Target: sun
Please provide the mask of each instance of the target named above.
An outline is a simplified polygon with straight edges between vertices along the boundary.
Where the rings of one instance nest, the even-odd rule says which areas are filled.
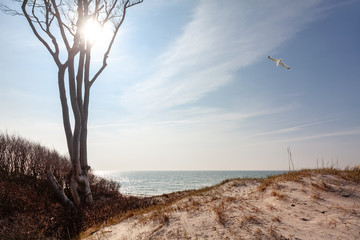
[[[106,25],[102,25],[98,22],[92,19],[89,19],[82,30],[82,33],[86,40],[86,41],[91,43],[92,44],[102,45],[109,41],[112,35],[112,32],[110,27]]]

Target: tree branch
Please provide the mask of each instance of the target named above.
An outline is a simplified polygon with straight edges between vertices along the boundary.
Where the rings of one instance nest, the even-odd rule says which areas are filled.
[[[131,4],[129,3],[129,5],[126,7],[129,8],[136,5],[139,4],[143,2],[143,0],[139,0],[139,1],[132,3]],[[128,2],[129,2],[129,1]]]
[[[61,187],[56,180],[51,170],[50,169],[47,173],[47,179],[49,182],[52,188],[56,194],[58,198],[62,204],[73,209],[75,209],[75,206],[73,202],[68,199],[68,198]]]
[[[62,66],[61,65],[61,63],[58,57],[55,52],[53,52],[51,48],[48,44],[40,35],[36,29],[31,18],[27,12],[26,10],[26,6],[28,2],[28,0],[24,0],[21,7],[24,15],[26,18],[34,34],[38,39],[47,49],[49,53],[50,53],[58,67]],[[35,4],[34,2],[33,4]]]
[[[65,32],[64,30],[63,23],[59,10],[56,4],[55,0],[51,0],[53,7],[55,11],[55,16],[58,22],[58,25],[60,30],[61,36],[65,45],[67,50],[69,51],[70,50],[70,46]]]
[[[24,16],[24,14],[20,13],[17,11],[12,9],[5,5],[1,3],[0,4],[0,11],[6,14],[13,16]]]
[[[74,125],[74,130],[72,138],[73,149],[72,150],[72,157],[73,169],[75,177],[78,177],[81,173],[79,156],[79,142],[81,131],[81,116],[79,107],[77,102],[75,78],[74,61],[73,59],[69,61],[68,70],[69,89],[70,99],[71,104],[73,112],[75,122]]]
[[[138,1],[134,3],[130,3],[130,2],[131,1],[127,0],[124,4],[122,11],[122,14],[120,22],[115,26],[115,30],[111,40],[105,53],[103,57],[103,63],[101,68],[99,69],[91,80],[90,82],[90,86],[93,84],[98,77],[103,71],[106,68],[107,64],[107,59],[111,50],[112,46],[117,35],[118,31],[122,24],[125,18],[126,13],[126,9],[130,7],[134,6],[144,1],[142,0]]]
[[[68,151],[71,159],[73,157],[72,152],[73,154],[73,146],[72,131],[70,122],[68,105],[66,96],[65,83],[65,78],[64,80],[65,72],[67,66],[62,66],[59,68],[58,75],[58,83],[60,99],[61,104],[62,108],[63,123],[66,137],[67,141]]]

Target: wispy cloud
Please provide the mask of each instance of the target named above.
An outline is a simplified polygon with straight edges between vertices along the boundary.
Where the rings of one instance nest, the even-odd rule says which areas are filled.
[[[311,140],[315,139],[332,137],[349,136],[360,136],[360,130],[359,128],[355,128],[355,129],[340,131],[331,132],[315,134],[301,137],[296,137],[287,139],[283,139],[280,141],[278,142],[293,142],[300,141]]]
[[[290,127],[278,129],[270,131],[263,132],[254,134],[247,137],[252,137],[269,136],[274,135],[285,134],[289,133],[296,132],[309,128],[314,126],[321,125],[336,121],[341,119],[333,119],[331,120],[320,121],[304,124],[302,124]]]
[[[195,10],[192,19],[184,28],[183,32],[169,49],[162,54],[154,63],[154,72],[149,78],[130,87],[122,97],[122,104],[127,108],[145,111],[168,109],[172,107],[194,102],[211,92],[230,82],[238,69],[248,66],[264,58],[287,40],[291,38],[319,15],[318,5],[320,1],[234,1],[225,3],[221,1],[201,1]]]
[[[199,129],[203,128],[212,129],[217,129],[217,131],[223,131],[227,129],[232,129],[232,130],[238,126],[240,122],[253,118],[263,117],[286,112],[293,110],[297,107],[294,105],[285,105],[280,107],[263,109],[240,113],[240,112],[225,110],[218,108],[193,107],[177,110],[171,110],[161,115],[161,119],[156,115],[152,117],[140,118],[135,117],[133,118],[129,117],[121,121],[117,122],[89,126],[89,128],[114,128],[115,127],[131,129],[138,129],[143,127],[150,128],[171,128],[175,127],[180,128],[195,128]]]

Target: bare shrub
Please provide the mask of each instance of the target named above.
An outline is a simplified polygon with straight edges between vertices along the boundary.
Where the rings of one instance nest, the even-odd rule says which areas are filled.
[[[68,157],[61,155],[55,151],[15,135],[10,135],[6,133],[0,133],[0,239],[67,239],[76,237],[80,232],[97,225],[105,223],[122,217],[131,216],[132,211],[146,208],[157,203],[153,198],[124,197],[119,193],[120,184],[100,178],[90,173],[90,182],[95,202],[93,206],[89,208],[85,207],[79,208],[76,212],[62,207],[53,191],[49,186],[46,174],[48,170],[52,171],[58,182],[69,196],[69,178],[71,174],[71,164]],[[166,218],[162,219],[166,222]]]

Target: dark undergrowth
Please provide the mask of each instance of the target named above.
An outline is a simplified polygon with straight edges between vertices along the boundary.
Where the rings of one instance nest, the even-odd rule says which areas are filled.
[[[94,202],[94,206],[80,208],[75,211],[65,208],[59,203],[46,178],[46,171],[52,170],[57,180],[71,200],[71,195],[68,187],[71,165],[68,158],[59,154],[40,145],[20,137],[0,132],[0,239],[77,239],[80,233],[95,226],[104,224],[121,216],[126,216],[129,212],[150,207],[161,202],[153,198],[145,198],[124,196],[119,193],[120,186],[115,182],[102,179],[91,174],[90,179]]]

